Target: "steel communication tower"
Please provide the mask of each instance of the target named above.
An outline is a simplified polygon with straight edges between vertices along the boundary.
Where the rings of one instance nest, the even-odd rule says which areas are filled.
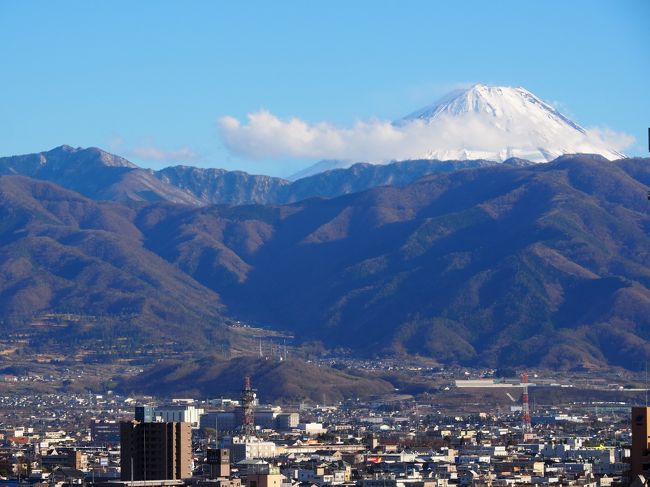
[[[522,378],[522,385],[523,389],[522,398],[522,412],[521,416],[522,426],[522,430],[524,441],[533,437],[533,434],[529,406],[528,383],[528,374],[524,371],[521,376]]]
[[[250,376],[245,376],[244,381],[244,386],[241,397],[243,413],[242,434],[248,439],[255,436],[254,415],[254,410],[256,394],[254,390],[252,389]]]

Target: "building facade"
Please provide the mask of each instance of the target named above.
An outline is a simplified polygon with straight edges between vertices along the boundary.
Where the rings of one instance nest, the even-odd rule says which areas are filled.
[[[190,423],[182,422],[145,422],[132,421],[121,423],[120,430],[121,458],[121,480],[177,480],[191,477],[192,471],[191,429]]]
[[[630,466],[631,480],[640,475],[645,475],[650,469],[650,407],[632,407],[631,427],[632,431],[632,447],[630,453]]]

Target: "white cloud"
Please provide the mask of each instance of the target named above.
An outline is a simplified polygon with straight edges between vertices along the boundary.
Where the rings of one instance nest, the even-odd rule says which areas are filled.
[[[128,151],[128,155],[134,157],[147,161],[168,162],[196,161],[200,156],[200,155],[188,147],[184,147],[177,149],[167,150],[151,145],[136,147]]]
[[[606,146],[614,149],[620,152],[631,146],[636,140],[634,136],[621,132],[615,131],[606,127],[594,127],[589,129],[589,136],[596,141],[599,141]]]
[[[489,154],[503,154],[506,147],[517,147],[517,153],[509,154],[524,157],[528,154],[539,153],[539,147],[547,149],[555,148],[559,153],[570,152],[595,152],[599,149],[612,149],[620,151],[631,144],[634,140],[631,136],[604,129],[589,130],[586,136],[576,131],[563,131],[554,127],[540,127],[538,121],[532,119],[527,123],[514,123],[505,130],[481,114],[468,113],[461,116],[441,116],[429,122],[414,120],[398,124],[380,120],[360,121],[347,128],[336,127],[326,122],[311,124],[297,118],[282,120],[269,112],[264,110],[248,114],[246,124],[230,116],[219,118],[218,125],[224,144],[233,154],[256,159],[302,158],[379,162],[420,158],[429,156],[452,159],[463,157],[462,148],[473,157],[491,158]]]

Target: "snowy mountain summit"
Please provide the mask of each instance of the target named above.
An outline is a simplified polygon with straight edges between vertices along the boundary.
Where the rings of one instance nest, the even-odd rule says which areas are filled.
[[[421,156],[427,159],[483,159],[503,161],[511,157],[517,157],[536,162],[548,162],[566,153],[590,153],[599,154],[611,160],[622,158],[623,154],[606,146],[605,142],[596,134],[591,133],[563,115],[551,106],[524,88],[492,86],[477,84],[468,89],[452,92],[434,105],[421,109],[395,123],[403,128],[417,121],[437,130],[436,143]]]
[[[355,161],[380,164],[398,160],[469,160],[482,159],[501,162],[513,157],[525,159],[534,162],[547,162],[565,154],[584,153],[599,154],[610,160],[626,157],[610,146],[598,132],[587,130],[560,113],[554,108],[524,88],[495,86],[476,84],[467,89],[452,92],[433,105],[421,109],[399,120],[379,128],[395,144],[387,146],[387,150],[398,148],[401,158],[375,148],[374,154],[380,152],[383,159],[371,156]],[[331,169],[352,166],[352,160],[326,160],[318,163],[294,175],[292,180]]]

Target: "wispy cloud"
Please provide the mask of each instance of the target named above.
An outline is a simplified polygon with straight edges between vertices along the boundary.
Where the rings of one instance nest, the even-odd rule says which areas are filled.
[[[634,136],[622,132],[618,132],[606,127],[593,127],[588,130],[590,136],[602,142],[605,146],[613,148],[618,151],[622,151],[628,148],[634,144],[636,140]]]
[[[160,162],[181,162],[185,161],[189,162],[199,160],[200,155],[190,148],[188,147],[184,147],[169,150],[151,145],[146,145],[133,148],[128,151],[129,156],[138,158],[142,160]]]
[[[340,128],[326,122],[311,124],[298,118],[283,120],[266,110],[248,114],[246,124],[230,116],[219,118],[218,125],[224,145],[235,155],[256,159],[300,158],[331,159],[378,162],[419,158],[427,156],[455,158],[459,148],[486,153],[501,153],[506,147],[513,146],[532,153],[549,146],[562,148],[566,152],[589,152],[599,148],[621,151],[634,141],[633,137],[602,128],[589,131],[586,136],[576,131],[549,135],[538,130],[533,122],[523,126],[515,126],[505,132],[482,114],[468,113],[461,117],[441,117],[429,122],[414,120],[398,124],[379,120],[361,121],[348,128]]]
[[[115,134],[108,142],[107,146],[109,151],[120,154],[128,158],[134,158],[148,162],[160,162],[164,163],[175,162],[193,162],[200,159],[201,155],[189,147],[185,146],[175,149],[167,149],[161,147],[150,139],[140,140],[139,143],[127,143],[121,135]]]

